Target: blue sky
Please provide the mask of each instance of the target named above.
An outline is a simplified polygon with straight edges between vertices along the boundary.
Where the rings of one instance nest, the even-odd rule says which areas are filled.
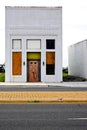
[[[63,10],[63,18],[62,16],[63,24],[62,22],[63,27],[62,31],[63,37],[63,65],[64,67],[68,66],[68,46],[70,45],[86,39],[87,39],[87,0],[0,0],[0,64],[5,62],[5,6],[62,6]]]

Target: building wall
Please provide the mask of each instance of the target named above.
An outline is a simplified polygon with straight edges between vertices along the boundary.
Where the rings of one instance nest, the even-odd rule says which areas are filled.
[[[68,58],[70,59],[68,59],[69,63],[69,75],[73,75],[82,77],[87,78],[87,57],[86,59],[87,55],[87,40],[83,40],[85,41],[82,41],[73,45],[72,44],[69,48]]]
[[[6,17],[6,24],[5,22],[6,28],[6,81],[9,82],[26,82],[27,76],[26,78],[27,72],[27,59],[26,61],[27,52],[32,52],[30,51],[37,52],[41,52],[41,81],[44,82],[58,82],[62,81],[62,8],[60,7],[51,8],[53,7],[6,7],[5,15]],[[46,39],[55,39],[55,71],[55,75],[46,75],[46,52],[49,51],[53,52],[54,50],[47,50],[46,47]],[[12,52],[16,52],[14,51],[20,52],[21,50],[22,54],[22,75],[20,76],[13,76],[12,73]],[[32,50],[26,49],[26,40],[28,39],[40,39],[41,41],[41,49],[39,50]],[[22,41],[22,49],[20,50],[13,50],[12,47],[12,40],[14,39],[21,39]],[[43,60],[45,64],[43,66]],[[25,61],[25,65],[23,64]]]

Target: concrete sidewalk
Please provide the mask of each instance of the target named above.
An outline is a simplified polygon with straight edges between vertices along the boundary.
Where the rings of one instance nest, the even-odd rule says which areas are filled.
[[[4,82],[0,82],[0,87],[9,87],[7,86],[11,87],[15,87],[13,86],[18,87],[18,86],[23,87],[33,87],[31,86],[38,87],[54,87],[52,86],[61,87],[87,87],[87,82],[83,81],[85,82],[68,82],[54,83],[41,83],[43,82],[36,83],[38,82],[32,83],[14,83]]]

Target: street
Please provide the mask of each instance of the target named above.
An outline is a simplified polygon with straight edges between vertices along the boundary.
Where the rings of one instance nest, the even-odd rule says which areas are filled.
[[[0,107],[0,130],[87,130],[87,104],[71,104],[73,105],[65,104],[60,104],[62,105],[56,104],[27,104],[29,105],[23,104],[19,105],[13,104],[14,105],[5,104],[1,104]]]
[[[69,87],[57,86],[59,87],[55,86],[51,87],[52,86],[46,87],[37,87],[33,85],[34,86],[28,86],[30,87],[26,86],[12,86],[14,85],[10,86],[9,85],[7,86],[2,86],[4,85],[0,86],[0,91],[87,91],[87,87]]]

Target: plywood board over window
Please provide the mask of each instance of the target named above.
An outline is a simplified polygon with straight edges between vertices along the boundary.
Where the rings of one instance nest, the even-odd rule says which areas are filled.
[[[46,52],[46,74],[49,75],[54,75],[55,73],[55,52]]]
[[[55,52],[46,52],[46,64],[55,64]]]
[[[22,53],[20,52],[13,52],[12,55],[12,75],[21,75],[22,73]]]

